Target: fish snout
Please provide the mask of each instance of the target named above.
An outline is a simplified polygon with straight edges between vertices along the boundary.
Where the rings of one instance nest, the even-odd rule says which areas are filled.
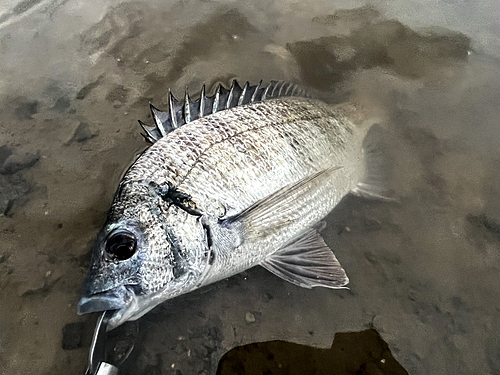
[[[84,295],[80,300],[77,307],[77,313],[80,315],[88,313],[112,310],[120,310],[127,307],[133,297],[133,292],[125,286],[119,286],[104,292],[86,296]]]

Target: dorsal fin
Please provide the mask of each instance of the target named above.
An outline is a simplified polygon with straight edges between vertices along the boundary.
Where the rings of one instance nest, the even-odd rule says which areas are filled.
[[[186,87],[186,89],[183,101],[178,101],[169,90],[168,96],[169,108],[166,112],[160,111],[150,103],[150,109],[156,125],[149,125],[139,121],[139,122],[145,133],[143,135],[147,142],[153,143],[177,128],[187,123],[209,115],[213,113],[244,105],[263,101],[276,98],[293,96],[302,97],[309,97],[305,90],[298,85],[282,81],[272,81],[266,86],[262,86],[262,81],[257,85],[250,86],[247,81],[243,88],[234,79],[229,90],[219,83],[214,95],[207,97],[205,91],[205,85],[202,86],[200,97],[193,102],[190,98]]]

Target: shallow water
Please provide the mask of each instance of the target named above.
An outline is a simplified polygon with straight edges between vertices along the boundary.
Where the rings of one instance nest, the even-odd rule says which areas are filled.
[[[0,13],[0,374],[45,374],[84,373],[95,316],[76,316],[76,308],[89,259],[89,246],[103,223],[117,184],[124,170],[145,147],[136,119],[149,120],[147,101],[165,109],[168,87],[179,97],[187,85],[193,94],[206,82],[212,89],[219,81],[227,85],[233,78],[253,82],[283,79],[301,83],[327,102],[357,101],[366,115],[378,117],[390,135],[385,141],[390,148],[393,162],[391,186],[399,202],[382,202],[347,196],[329,216],[323,235],[350,277],[350,290],[300,289],[258,268],[165,303],[140,319],[138,343],[122,372],[128,374],[214,374],[221,356],[236,345],[281,340],[328,349],[336,332],[377,330],[397,360],[410,374],[495,374],[500,372],[500,289],[500,131],[498,126],[500,106],[500,24],[494,2],[371,2],[371,8],[363,1],[263,2],[144,2],[42,1],[2,2]],[[77,336],[63,343],[63,328],[72,323]]]
[[[313,374],[329,374],[333,375],[354,374],[368,375],[373,374],[382,374],[405,375],[409,374],[393,358],[387,346],[375,330],[371,329],[360,332],[336,333],[331,349],[321,349],[283,341],[274,341],[262,343],[255,343],[237,347],[232,349],[221,358],[217,371],[217,375],[243,374],[248,375],[273,374],[288,374],[292,375]]]

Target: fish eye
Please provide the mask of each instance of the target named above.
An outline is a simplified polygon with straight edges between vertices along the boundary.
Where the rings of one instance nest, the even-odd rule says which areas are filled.
[[[107,239],[105,247],[106,253],[110,255],[114,259],[116,259],[120,261],[128,259],[133,256],[136,250],[137,241],[135,237],[131,232],[125,231],[119,231],[111,234]]]

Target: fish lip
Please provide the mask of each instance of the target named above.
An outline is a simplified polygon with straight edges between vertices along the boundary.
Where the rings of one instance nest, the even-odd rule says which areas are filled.
[[[84,295],[80,300],[77,307],[77,313],[80,315],[95,312],[110,311],[114,311],[108,322],[107,329],[108,330],[115,328],[130,317],[131,310],[135,307],[137,298],[131,286],[119,286],[101,293],[93,294],[88,296]]]
[[[77,311],[78,315],[81,315],[94,312],[98,312],[112,310],[119,310],[125,307],[127,305],[118,299],[111,296],[105,295],[108,293],[104,293],[88,297],[82,297],[79,302],[77,307]]]

